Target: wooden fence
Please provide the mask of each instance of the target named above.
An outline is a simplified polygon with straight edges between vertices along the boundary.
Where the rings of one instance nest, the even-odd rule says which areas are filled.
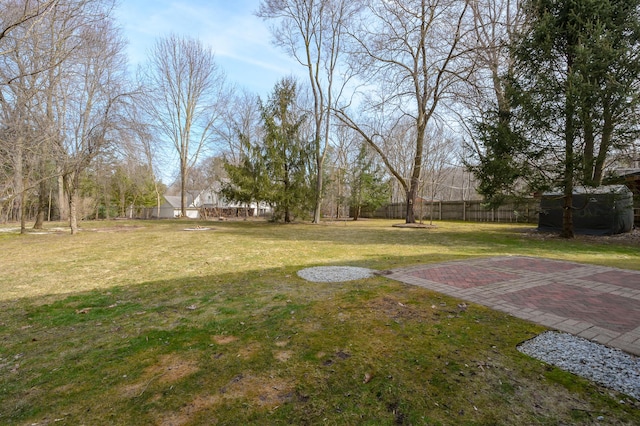
[[[481,200],[465,201],[440,201],[419,203],[413,208],[417,220],[454,220],[476,222],[514,222],[537,223],[539,210],[539,199],[530,199],[515,203],[508,203],[494,209],[487,208]],[[406,217],[406,203],[395,203],[380,208],[372,214],[363,212],[363,217],[402,219]]]

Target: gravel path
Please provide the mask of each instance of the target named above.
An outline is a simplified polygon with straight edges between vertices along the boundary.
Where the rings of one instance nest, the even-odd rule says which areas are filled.
[[[329,267],[314,267],[301,270],[297,272],[298,276],[308,281],[315,282],[342,282],[360,279],[373,277],[375,271],[367,268],[343,266],[331,266]]]
[[[618,349],[613,349],[571,334],[549,331],[518,345],[518,351],[600,384],[606,387],[624,393],[640,401],[640,358],[628,354]]]

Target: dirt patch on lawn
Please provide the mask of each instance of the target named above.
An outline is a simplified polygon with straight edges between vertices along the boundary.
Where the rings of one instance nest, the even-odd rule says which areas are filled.
[[[409,304],[402,303],[401,301],[391,297],[387,296],[371,300],[368,304],[368,308],[373,311],[383,314],[393,320],[410,320],[420,322],[430,322],[434,320],[435,316],[433,310],[420,309]]]
[[[144,228],[143,226],[129,225],[125,225],[121,226],[117,226],[101,228],[97,228],[87,229],[82,228],[79,230],[83,231],[106,232],[112,233],[113,232],[124,232],[133,231]]]
[[[186,228],[183,230],[188,231],[212,231],[215,229],[210,227],[209,227],[195,226],[197,227]]]
[[[400,228],[425,229],[433,229],[437,228],[437,226],[429,224],[421,223],[399,223],[401,224],[396,224],[392,225],[393,227]]]
[[[275,359],[276,359],[281,362],[286,362],[293,356],[293,352],[291,351],[276,351],[274,354]]]
[[[136,398],[142,396],[151,385],[158,384],[171,384],[193,374],[200,369],[194,361],[184,359],[174,354],[169,354],[161,357],[156,364],[146,368],[140,378],[135,382],[124,387],[121,394],[128,398]]]
[[[579,241],[583,241],[606,244],[620,244],[636,246],[640,245],[640,229],[635,229],[626,233],[611,235],[576,235],[575,239]],[[521,233],[527,238],[538,240],[562,240],[562,239],[557,232],[546,232],[540,231],[536,228],[522,230]]]
[[[291,401],[294,395],[294,384],[286,380],[269,376],[263,377],[239,374],[230,380],[217,394],[196,396],[191,402],[187,404],[178,412],[167,413],[158,419],[158,425],[179,425],[188,424],[195,421],[197,417],[208,411],[212,411],[212,416],[207,416],[207,421],[212,424],[218,423],[214,413],[218,406],[237,400],[246,400],[248,405],[261,407],[267,409],[273,409],[286,402]]]
[[[253,342],[248,344],[244,347],[240,349],[237,356],[242,359],[247,360],[251,358],[257,353],[258,353],[261,348],[261,345],[257,342]]]
[[[226,345],[234,342],[238,340],[238,338],[234,336],[230,335],[216,335],[211,337],[216,344],[222,345]]]

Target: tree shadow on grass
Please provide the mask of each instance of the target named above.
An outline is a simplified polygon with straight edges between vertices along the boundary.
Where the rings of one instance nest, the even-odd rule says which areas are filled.
[[[1,422],[8,424],[34,423],[62,419],[69,423],[153,424],[174,423],[209,424],[213,422],[275,423],[338,422],[347,418],[365,422],[392,424],[400,417],[418,422],[428,406],[430,422],[481,423],[491,417],[496,422],[508,423],[512,416],[527,420],[570,421],[571,409],[583,407],[595,412],[611,402],[590,383],[576,379],[571,390],[542,379],[546,367],[517,353],[514,345],[540,332],[543,328],[475,305],[459,308],[459,301],[433,292],[377,277],[338,283],[312,283],[297,277],[296,271],[309,265],[293,265],[281,268],[257,269],[244,272],[181,278],[60,295],[0,302],[0,328],[3,344],[0,354],[0,386],[3,390]],[[608,418],[633,423],[640,415],[629,404],[608,412]],[[511,384],[519,390],[506,393],[500,384]],[[418,262],[420,258],[401,257],[398,262]]]

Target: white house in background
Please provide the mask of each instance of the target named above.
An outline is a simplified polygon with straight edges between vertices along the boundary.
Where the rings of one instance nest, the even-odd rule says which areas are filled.
[[[165,195],[159,210],[159,218],[176,218],[181,216],[181,196],[171,196]],[[189,218],[195,219],[199,218],[199,208],[194,205],[192,197],[187,194],[186,201],[187,206],[186,211],[186,216]],[[158,213],[155,211],[154,216]]]
[[[237,216],[242,217],[246,214],[255,217],[268,215],[272,213],[271,207],[265,203],[252,203],[248,206],[239,203],[226,201],[217,190],[204,190],[189,192],[186,197],[186,216],[193,219],[217,217],[233,217]],[[160,209],[160,218],[176,218],[181,216],[181,196],[164,196]]]

